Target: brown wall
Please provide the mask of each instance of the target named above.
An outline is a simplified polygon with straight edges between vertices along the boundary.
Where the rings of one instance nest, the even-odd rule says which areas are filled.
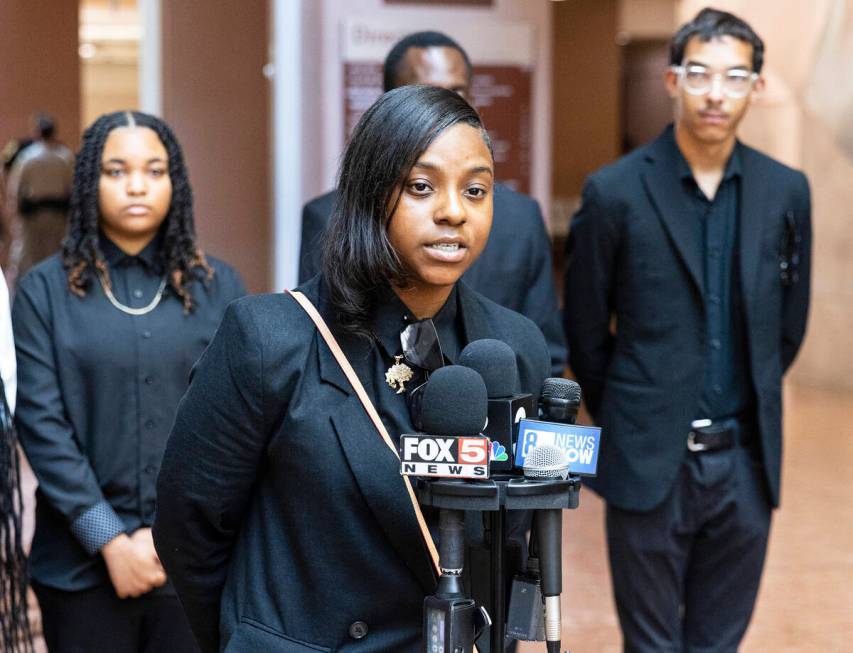
[[[73,149],[78,149],[80,133],[80,77],[78,51],[78,21],[77,4],[69,2],[33,2],[29,0],[1,0],[0,5],[0,60],[2,67],[0,74],[0,149],[12,139],[30,136],[30,116],[37,111],[51,112],[57,120],[58,137]]]
[[[202,246],[211,254],[224,259],[239,270],[250,291],[269,291],[272,278],[272,217],[270,195],[269,85],[261,70],[267,62],[269,16],[267,0],[245,0],[241,2],[202,2],[198,0],[162,3],[163,116],[174,128],[184,148],[195,196],[197,228]]]
[[[552,189],[555,197],[570,197],[579,195],[585,178],[590,172],[619,156],[619,81],[620,53],[616,41],[618,6],[617,0],[576,0],[571,2],[552,2],[554,45],[552,84],[553,112],[552,154],[553,158]]]

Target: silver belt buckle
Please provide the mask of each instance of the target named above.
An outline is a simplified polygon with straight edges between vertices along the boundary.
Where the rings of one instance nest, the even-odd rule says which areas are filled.
[[[687,447],[690,452],[700,452],[707,449],[707,445],[695,442],[695,431],[691,430],[688,435],[687,440]],[[712,424],[712,420],[708,419],[700,419],[698,420],[694,420],[691,424],[691,429],[696,429],[708,427]]]

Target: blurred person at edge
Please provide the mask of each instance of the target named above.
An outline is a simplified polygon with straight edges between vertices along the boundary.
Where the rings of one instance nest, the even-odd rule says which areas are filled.
[[[465,273],[464,280],[468,285],[488,298],[533,320],[544,333],[551,355],[552,376],[562,376],[567,356],[553,275],[550,241],[538,203],[533,198],[517,192],[503,184],[496,182],[494,192],[494,216],[489,240],[483,253],[473,266]],[[425,84],[452,90],[471,103],[472,66],[467,54],[456,41],[439,32],[418,32],[406,36],[393,46],[384,62],[383,79],[384,92],[408,84]],[[303,207],[299,280],[302,284],[319,272],[323,239],[338,193],[332,191],[310,201]]]
[[[137,112],[116,112],[99,117],[85,132],[75,169],[68,232],[62,251],[34,267],[20,282],[12,311],[18,363],[18,405],[16,418],[23,447],[38,480],[35,533],[30,556],[31,581],[41,608],[44,635],[49,651],[178,652],[198,650],[187,621],[155,551],[151,534],[155,508],[155,481],[179,399],[187,387],[190,370],[214,334],[229,302],[245,293],[241,279],[229,266],[204,254],[196,242],[191,188],[180,145],[169,127],[158,118]]]
[[[0,268],[0,544],[0,610],[2,614],[0,621],[0,649],[6,653],[26,653],[32,651],[32,644],[28,614],[26,571],[22,542],[22,520],[23,504],[21,492],[21,469],[17,438],[12,419],[15,408],[16,388],[16,365],[8,290],[3,274]]]
[[[0,263],[6,266],[5,275],[10,280],[14,280],[14,275],[10,273],[8,264],[11,247],[12,229],[16,214],[14,207],[9,205],[8,198],[8,184],[9,176],[14,165],[20,155],[34,140],[29,136],[22,138],[12,138],[5,144],[0,152],[0,160],[2,164],[0,171]]]
[[[779,501],[781,447],[781,383],[803,340],[809,300],[810,268],[810,195],[806,176],[739,142],[735,133],[755,94],[762,90],[763,43],[750,26],[733,14],[706,8],[674,34],[665,85],[674,102],[675,122],[659,138],[593,174],[585,184],[582,206],[573,219],[567,252],[565,325],[571,350],[570,364],[584,388],[589,409],[604,431],[598,477],[589,483],[607,501],[606,526],[613,586],[626,652],[736,652],[750,621],[763,567],[772,511]]]
[[[216,336],[197,366],[176,418],[160,473],[154,534],[157,547],[204,652],[323,651],[414,653],[421,651],[423,599],[437,589],[434,569],[400,473],[400,461],[386,445],[313,322],[291,296],[283,293],[241,299],[230,306]],[[502,339],[516,352],[521,391],[537,394],[550,368],[544,336],[532,321],[483,297],[459,279],[484,249],[492,219],[493,159],[487,134],[476,111],[457,94],[441,88],[411,84],[385,93],[361,118],[345,151],[339,176],[340,200],[333,212],[322,272],[299,288],[316,307],[349,360],[392,439],[413,431],[408,398],[430,371],[423,359],[405,358],[412,376],[401,394],[386,374],[403,359],[401,335],[411,329],[432,333],[433,352],[452,364],[468,342],[484,338]]]
[[[10,171],[7,186],[7,214],[12,217],[11,231],[13,235],[10,253],[10,277],[20,280],[32,266],[58,251],[65,233],[74,166],[74,157],[71,151],[57,140],[55,122],[52,116],[43,113],[33,116],[33,142],[19,151]]]

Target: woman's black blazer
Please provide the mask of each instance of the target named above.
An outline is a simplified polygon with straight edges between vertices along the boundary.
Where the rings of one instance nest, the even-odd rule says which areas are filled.
[[[399,461],[385,445],[310,319],[289,295],[279,294],[243,298],[231,304],[212,343],[195,367],[191,384],[181,403],[160,472],[154,536],[159,554],[204,651],[341,652],[419,651],[423,598],[435,591],[435,576],[399,471]],[[516,352],[522,391],[537,395],[549,370],[549,356],[542,333],[531,321],[458,284],[465,343],[486,337],[503,340]],[[368,378],[367,355],[370,344],[337,330],[318,276],[302,288],[326,319],[361,379]]]

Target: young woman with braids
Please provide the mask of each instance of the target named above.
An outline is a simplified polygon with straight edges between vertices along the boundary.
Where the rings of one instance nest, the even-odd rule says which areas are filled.
[[[42,611],[45,638],[50,651],[175,652],[197,649],[180,606],[154,549],[151,532],[155,508],[155,483],[168,433],[193,364],[212,337],[228,303],[245,293],[241,280],[232,268],[202,253],[195,238],[192,195],[181,149],[170,128],[157,118],[136,111],[103,115],[86,130],[76,163],[68,229],[63,251],[32,269],[20,282],[12,311],[18,362],[18,426],[23,447],[39,481],[35,532],[30,558],[30,574]]]
[[[199,362],[175,420],[158,481],[158,509],[154,532],[158,550],[204,651],[298,653],[345,651],[352,653],[414,653],[420,651],[423,598],[434,592],[436,579],[415,513],[400,475],[400,462],[386,445],[328,347],[302,307],[291,296],[281,293],[241,299],[230,306],[214,339]],[[456,283],[485,247],[492,220],[493,160],[485,130],[476,112],[456,92],[425,86],[404,86],[384,94],[365,114],[354,131],[341,165],[338,202],[327,237],[324,272],[300,288],[328,325],[354,369],[392,439],[414,431],[406,395],[430,369],[431,355],[404,357],[401,332],[430,334],[438,365],[455,361],[468,342],[488,337],[502,340],[516,350],[521,391],[537,395],[550,366],[544,337],[533,322]]]

